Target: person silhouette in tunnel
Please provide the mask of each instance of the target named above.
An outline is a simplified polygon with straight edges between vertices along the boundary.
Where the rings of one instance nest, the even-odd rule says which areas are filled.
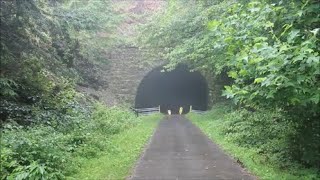
[[[179,111],[180,116],[183,112],[183,107],[180,107],[179,110]]]

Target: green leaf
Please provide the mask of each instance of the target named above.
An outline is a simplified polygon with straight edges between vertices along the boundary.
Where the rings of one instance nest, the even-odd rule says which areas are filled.
[[[263,78],[256,78],[254,81],[254,83],[259,83],[263,82],[266,78],[265,77]]]
[[[300,103],[300,99],[299,99],[295,97],[294,97],[289,100],[291,104],[295,105],[296,104]]]
[[[233,92],[231,87],[229,86],[225,86],[225,90],[223,91],[222,96],[226,96],[228,98],[233,98],[235,94]]]
[[[44,166],[40,165],[39,168],[40,174],[43,175],[44,175],[45,171],[45,170]]]
[[[221,23],[222,22],[215,20],[213,20],[207,23],[209,24],[207,25],[209,30],[212,30],[218,27]]]
[[[320,28],[316,28],[311,31],[310,32],[314,34],[312,35],[316,36],[318,33],[320,29]]]
[[[311,64],[314,62],[314,63],[318,64],[319,62],[320,57],[319,56],[315,57],[317,56],[312,56],[308,57],[308,58],[306,62],[308,62],[306,63],[310,65]]]
[[[315,94],[312,98],[309,99],[316,104],[319,104],[320,100],[320,95],[319,94]]]
[[[267,99],[274,98],[274,91],[269,91],[266,97]]]
[[[241,69],[239,73],[241,76],[246,76],[248,74],[247,70],[243,69]]]
[[[266,37],[255,37],[254,40],[254,42],[263,42],[269,39]]]
[[[268,21],[265,23],[265,27],[268,28],[273,28],[274,27],[274,23],[270,21]]]
[[[293,29],[289,34],[287,39],[289,43],[293,42],[294,39],[299,36],[300,30],[296,29]]]
[[[235,79],[239,76],[238,75],[236,71],[229,71],[228,74],[228,76],[234,79]]]

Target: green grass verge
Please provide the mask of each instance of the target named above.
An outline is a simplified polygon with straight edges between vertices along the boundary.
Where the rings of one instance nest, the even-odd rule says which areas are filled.
[[[196,125],[212,140],[216,143],[228,154],[239,160],[252,174],[256,175],[259,179],[274,180],[314,180],[319,178],[319,174],[317,174],[317,170],[313,169],[309,169],[303,168],[299,165],[292,163],[288,167],[284,169],[279,167],[276,163],[268,161],[267,155],[259,153],[259,149],[252,148],[240,146],[231,137],[235,135],[232,132],[226,133],[226,129],[235,128],[230,126],[231,122],[233,122],[235,117],[239,115],[237,111],[229,109],[231,108],[227,106],[218,106],[206,114],[198,114],[190,113],[186,116]],[[242,134],[241,130],[235,133]],[[248,134],[252,130],[246,130]],[[234,113],[231,116],[230,113]]]
[[[104,152],[92,159],[82,158],[77,159],[79,166],[77,173],[70,176],[66,179],[96,180],[107,179],[125,179],[131,172],[134,165],[142,152],[145,145],[152,134],[159,121],[163,116],[159,114],[146,116],[141,117],[141,122],[136,126],[111,137],[108,143],[107,151]]]

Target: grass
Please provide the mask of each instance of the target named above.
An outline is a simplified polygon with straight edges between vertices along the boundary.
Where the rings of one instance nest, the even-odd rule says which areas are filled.
[[[77,173],[70,176],[66,179],[96,180],[107,179],[124,179],[130,174],[135,163],[139,157],[142,152],[144,147],[148,140],[151,136],[156,126],[161,118],[160,113],[155,115],[145,116],[141,117],[141,122],[136,126],[125,131],[115,135],[110,138],[108,150],[102,153],[95,158],[91,159],[79,158],[78,161],[80,165],[79,169],[77,169]]]
[[[229,122],[233,121],[232,116],[228,116],[228,114],[235,110],[231,110],[226,106],[222,106],[215,108],[206,114],[196,114],[190,113],[187,117],[204,132],[207,136],[221,147],[225,152],[241,162],[252,174],[256,175],[259,179],[274,180],[314,180],[319,178],[316,169],[311,169],[301,168],[301,166],[293,163],[291,167],[284,169],[282,169],[274,163],[266,160],[267,159],[266,155],[257,153],[260,151],[257,149],[240,146],[236,143],[228,138],[229,134],[225,134],[224,130],[228,128]]]

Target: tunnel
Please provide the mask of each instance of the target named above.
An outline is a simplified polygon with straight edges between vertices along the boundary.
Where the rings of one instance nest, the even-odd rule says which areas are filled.
[[[179,108],[182,107],[184,115],[190,111],[190,106],[192,106],[192,109],[199,110],[207,110],[208,104],[208,86],[206,81],[204,77],[198,72],[190,72],[186,65],[178,65],[174,70],[166,72],[162,72],[163,67],[159,67],[154,69],[145,76],[142,80],[138,87],[136,96],[135,101],[135,108],[147,108],[156,107],[160,106],[160,111],[163,113],[167,113],[169,109],[172,114],[179,114]]]

